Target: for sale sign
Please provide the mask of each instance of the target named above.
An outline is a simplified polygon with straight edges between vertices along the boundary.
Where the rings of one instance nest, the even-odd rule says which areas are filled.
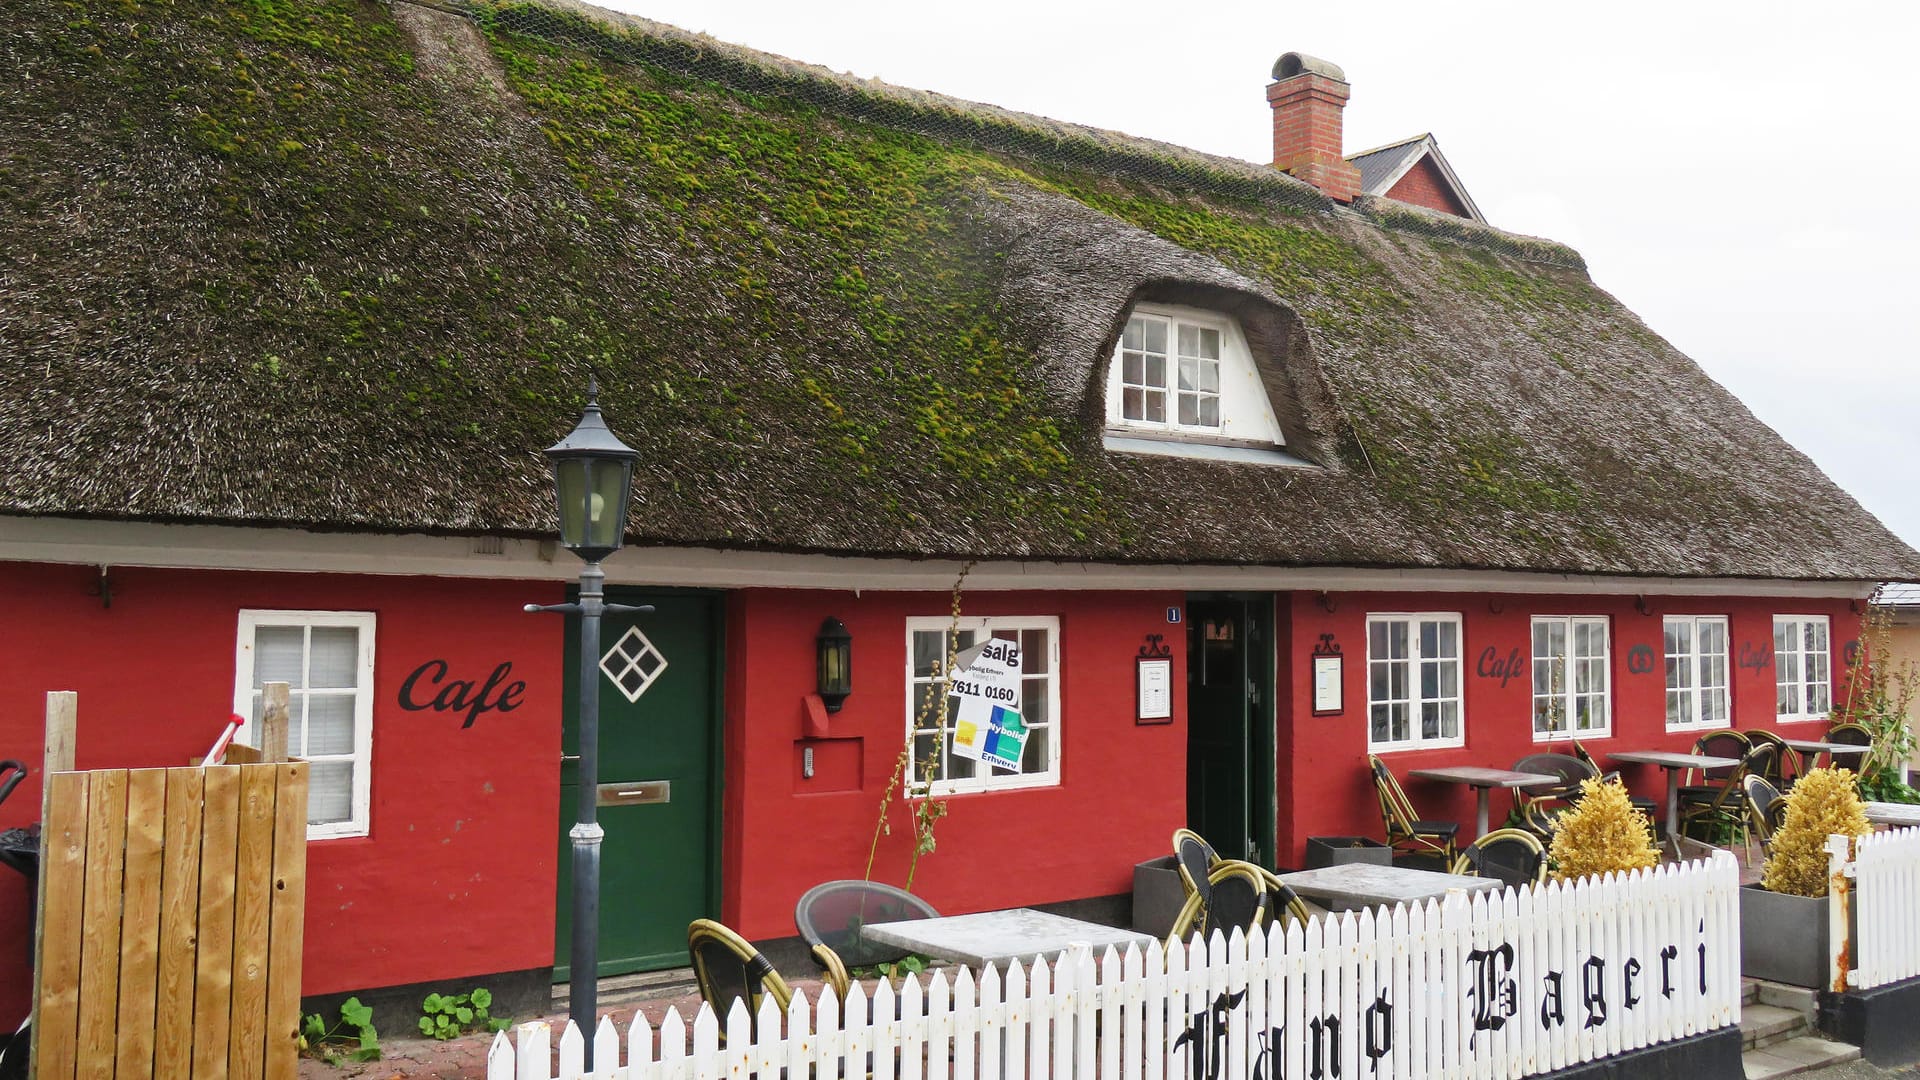
[[[955,729],[952,746],[955,755],[1018,771],[1028,732],[1021,716],[1021,653],[1017,641],[990,639],[957,654],[954,669],[950,675],[950,705]]]

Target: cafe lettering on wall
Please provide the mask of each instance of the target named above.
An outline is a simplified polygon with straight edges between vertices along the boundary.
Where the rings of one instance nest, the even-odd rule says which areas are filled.
[[[473,681],[464,679],[447,679],[451,667],[445,660],[433,659],[422,664],[411,672],[402,683],[398,697],[399,707],[409,711],[465,712],[462,729],[470,728],[479,717],[490,711],[510,712],[519,707],[528,684],[520,680],[508,681],[512,666],[510,661],[499,663],[477,688]]]
[[[1500,1032],[1511,1023],[1536,1023],[1543,1032],[1575,1025],[1581,1030],[1598,1030],[1627,1019],[1628,1014],[1690,996],[1682,981],[1691,976],[1700,997],[1709,991],[1704,920],[1698,926],[1694,954],[1684,958],[1679,944],[1666,944],[1648,964],[1633,955],[1617,966],[1598,952],[1569,958],[1567,969],[1524,973],[1521,953],[1511,942],[1466,950],[1462,980],[1473,1022],[1470,1049],[1481,1032]],[[1381,987],[1371,1003],[1354,1003],[1360,1015],[1347,1017],[1338,1011],[1303,1018],[1305,1080],[1371,1076],[1394,1047],[1392,988]],[[1224,1074],[1233,1033],[1245,1023],[1245,991],[1218,994],[1190,1017],[1173,1047],[1189,1051],[1189,1080],[1218,1080]],[[1284,1075],[1281,1052],[1287,1034],[1284,1025],[1254,1034],[1252,1080],[1297,1080]],[[1355,1032],[1353,1049],[1366,1061],[1343,1062],[1342,1028]]]
[[[1757,646],[1752,641],[1741,643],[1738,659],[1738,668],[1759,672],[1773,667],[1773,649],[1771,641]]]
[[[1521,651],[1517,648],[1512,649],[1505,658],[1501,658],[1494,647],[1490,646],[1483,650],[1478,659],[1475,670],[1477,676],[1483,678],[1498,678],[1501,687],[1505,688],[1510,680],[1526,671]]]

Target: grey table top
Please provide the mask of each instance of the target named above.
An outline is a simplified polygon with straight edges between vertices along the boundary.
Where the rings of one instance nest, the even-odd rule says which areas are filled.
[[[1717,768],[1738,765],[1740,759],[1660,750],[1610,752],[1609,760],[1652,764],[1671,769],[1690,768]]]
[[[1782,739],[1783,744],[1797,751],[1814,753],[1829,752],[1865,751],[1869,748],[1856,744],[1848,744],[1806,739]]]
[[[1452,889],[1491,890],[1500,888],[1502,884],[1498,879],[1457,875],[1401,867],[1350,863],[1279,875],[1280,879],[1300,895],[1336,910],[1420,901],[1443,895]]]
[[[1561,782],[1557,775],[1472,766],[1411,769],[1408,776],[1479,787],[1514,788]]]
[[[1875,802],[1865,802],[1866,816],[1871,823],[1901,826],[1920,826],[1920,804],[1910,804]]]
[[[1106,926],[1030,909],[1012,909],[930,919],[868,924],[860,929],[864,937],[921,954],[976,966],[1058,953],[1083,942],[1098,951],[1109,945],[1122,950],[1128,943],[1144,947],[1154,940],[1148,935],[1126,929]]]

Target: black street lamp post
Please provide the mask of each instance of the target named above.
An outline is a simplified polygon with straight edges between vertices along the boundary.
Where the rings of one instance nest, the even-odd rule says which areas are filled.
[[[576,822],[571,831],[572,914],[569,983],[569,1013],[586,1040],[586,1067],[591,1071],[596,1014],[601,826],[597,822],[600,619],[606,613],[651,612],[652,607],[604,603],[604,575],[599,562],[622,546],[637,453],[623,443],[606,427],[597,404],[597,385],[590,379],[588,402],[577,425],[565,438],[545,451],[554,475],[562,544],[584,560],[577,604],[526,605],[525,611],[576,614],[580,616],[579,780]]]

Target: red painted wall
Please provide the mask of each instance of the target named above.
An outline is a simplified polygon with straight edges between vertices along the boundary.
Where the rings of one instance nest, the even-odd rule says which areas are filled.
[[[370,837],[316,841],[310,845],[304,992],[312,994],[546,966],[553,958],[562,635],[560,620],[523,615],[520,604],[563,600],[559,584],[446,579],[114,569],[111,609],[87,593],[98,577],[95,568],[0,563],[0,611],[9,622],[0,654],[0,755],[29,762],[36,773],[0,809],[0,829],[38,819],[45,692],[78,690],[78,764],[81,768],[183,765],[208,749],[232,708],[237,612],[243,608],[353,610],[377,613]],[[465,731],[460,713],[401,710],[396,703],[400,684],[415,667],[433,658],[448,661],[451,678],[483,680],[502,661],[512,661],[512,677],[528,683],[519,708],[483,714]],[[10,1030],[26,1010],[28,892],[16,874],[0,872],[0,1024]]]
[[[753,590],[732,598],[726,738],[729,825],[726,831],[723,919],[753,939],[793,935],[793,905],[805,888],[828,879],[864,876],[878,812],[907,726],[907,618],[948,613],[949,595]],[[1185,817],[1184,633],[1166,623],[1165,608],[1183,604],[1182,593],[977,593],[964,596],[965,615],[1054,615],[1061,621],[1062,782],[1056,787],[951,796],[948,815],[935,826],[937,850],[920,859],[912,888],[945,913],[957,913],[1129,892],[1133,863],[1162,854]],[[815,688],[813,637],[827,614],[841,618],[853,636],[853,693],[829,724],[833,738],[857,740],[857,787],[814,794],[827,784],[800,780],[797,764],[805,695]],[[1134,658],[1147,633],[1165,633],[1175,646],[1174,724],[1135,726]],[[888,802],[892,833],[880,840],[872,874],[876,880],[904,884],[913,834],[910,805],[896,792]],[[853,746],[832,747],[844,761]]]
[[[1439,168],[1429,156],[1423,158],[1387,191],[1386,197],[1462,217],[1470,217],[1465,207],[1452,193]]]
[[[1861,618],[1845,602],[1790,599],[1648,597],[1649,614],[1641,614],[1633,597],[1581,597],[1342,593],[1327,597],[1335,609],[1329,613],[1316,592],[1281,595],[1279,621],[1292,621],[1292,643],[1279,659],[1281,699],[1290,711],[1280,720],[1280,853],[1299,866],[1308,835],[1384,835],[1367,769],[1366,617],[1370,613],[1445,611],[1462,613],[1465,746],[1455,749],[1403,751],[1381,755],[1423,815],[1472,826],[1476,794],[1468,787],[1405,779],[1410,769],[1458,765],[1508,767],[1523,755],[1565,747],[1564,743],[1535,743],[1531,723],[1531,616],[1536,615],[1610,615],[1613,721],[1610,738],[1580,739],[1603,762],[1608,751],[1652,748],[1685,750],[1699,737],[1700,731],[1666,732],[1662,617],[1668,614],[1729,615],[1734,728],[1775,727],[1772,619],[1775,614],[1830,615],[1836,702],[1844,697],[1845,643],[1858,637]],[[1344,714],[1326,717],[1311,716],[1311,649],[1322,633],[1332,633],[1343,649]],[[1653,766],[1628,765],[1622,774],[1635,793],[1664,800],[1666,774]],[[1483,655],[1505,659],[1517,650],[1520,670],[1502,686],[1500,678],[1477,675]],[[1627,671],[1628,653],[1638,644],[1652,649],[1657,663],[1648,674]],[[1512,807],[1508,792],[1494,791],[1489,816],[1497,824]],[[1825,721],[1787,724],[1812,736],[1824,730]],[[1739,667],[1743,650],[1765,661],[1765,667]]]

